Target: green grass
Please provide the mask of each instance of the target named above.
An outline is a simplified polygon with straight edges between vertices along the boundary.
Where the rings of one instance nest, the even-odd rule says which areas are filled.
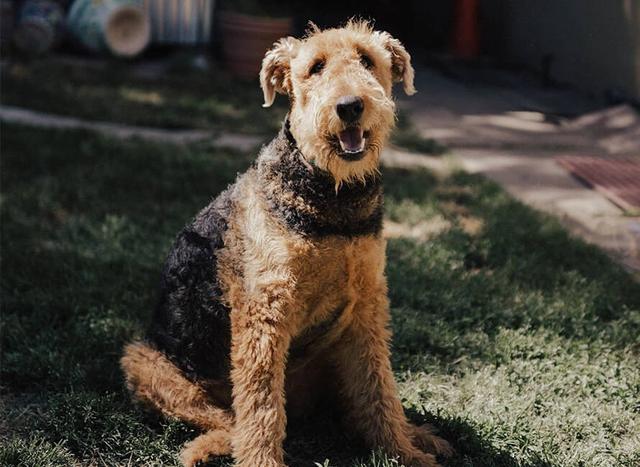
[[[640,462],[640,344],[640,286],[597,249],[571,238],[555,221],[522,206],[490,182],[460,172],[439,180],[429,172],[385,169],[386,217],[405,226],[426,229],[421,239],[395,238],[388,243],[388,268],[394,327],[393,361],[405,407],[413,420],[433,422],[458,450],[447,466],[637,466]],[[117,363],[124,342],[143,332],[152,309],[156,283],[163,258],[177,230],[252,161],[253,155],[228,152],[202,145],[175,147],[133,141],[119,142],[84,132],[58,132],[3,124],[1,185],[2,243],[2,327],[0,465],[40,467],[78,465],[178,465],[176,453],[196,432],[182,423],[160,419],[130,404]],[[352,446],[339,427],[318,423],[291,425],[287,443],[292,465],[394,466],[394,460]]]
[[[120,62],[89,62],[82,66],[53,59],[28,62],[10,62],[2,68],[2,103],[54,114],[71,116],[90,120],[109,121],[134,125],[167,128],[194,128],[268,135],[278,130],[286,110],[286,98],[280,96],[275,103],[275,110],[261,110],[262,96],[257,80],[250,82],[239,81],[219,70],[217,63],[211,72],[198,71],[188,66],[189,55],[173,57],[167,72],[154,76],[138,72],[130,65]],[[447,149],[432,139],[423,138],[415,128],[406,114],[401,112],[392,136],[392,143],[414,152],[441,155]]]
[[[281,116],[285,113],[286,99],[276,99],[275,111],[262,111],[262,93],[257,82],[241,82],[220,70],[219,64],[214,64],[211,71],[198,71],[188,65],[189,54],[173,57],[165,71],[142,73],[126,62],[88,62],[83,65],[61,61],[55,58],[26,62],[11,61],[2,66],[2,103],[60,115],[66,115],[92,120],[111,121],[133,125],[167,128],[197,128],[258,134],[271,133],[280,127]]]

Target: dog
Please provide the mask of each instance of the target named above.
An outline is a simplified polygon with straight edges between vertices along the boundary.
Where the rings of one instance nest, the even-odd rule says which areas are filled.
[[[273,104],[277,92],[288,96],[291,108],[278,135],[261,150],[256,162],[179,233],[164,266],[160,288],[160,298],[146,339],[126,345],[121,362],[127,385],[135,399],[167,416],[183,420],[203,430],[203,434],[186,444],[180,456],[184,466],[192,466],[218,455],[232,455],[240,467],[283,467],[286,414],[296,403],[303,414],[310,392],[336,385],[345,419],[371,447],[380,447],[408,466],[437,467],[436,454],[450,454],[449,444],[428,428],[409,424],[399,399],[390,362],[389,304],[385,274],[385,241],[382,235],[383,197],[379,166],[380,152],[396,120],[392,84],[401,81],[407,94],[414,94],[414,72],[409,54],[398,40],[363,21],[350,20],[344,27],[321,30],[312,23],[304,38],[283,37],[266,53],[259,73],[265,108]],[[320,384],[309,384],[321,374]]]

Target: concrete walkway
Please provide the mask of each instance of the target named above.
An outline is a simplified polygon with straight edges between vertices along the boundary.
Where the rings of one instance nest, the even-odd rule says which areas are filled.
[[[640,273],[640,218],[629,216],[599,193],[581,184],[555,162],[554,157],[565,155],[627,156],[640,158],[640,117],[634,109],[624,105],[599,110],[595,102],[574,91],[544,88],[525,76],[498,70],[457,70],[418,69],[416,87],[419,92],[413,97],[401,100],[400,106],[412,116],[412,121],[424,137],[434,138],[450,148],[454,159],[467,171],[483,174],[500,184],[516,198],[533,207],[556,216],[572,233],[600,246],[628,270]]]

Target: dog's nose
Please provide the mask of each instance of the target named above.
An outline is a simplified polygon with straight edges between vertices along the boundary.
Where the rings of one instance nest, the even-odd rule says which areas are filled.
[[[343,96],[339,98],[336,107],[337,113],[340,119],[344,122],[350,124],[357,122],[360,118],[364,109],[364,103],[363,99],[357,96],[348,95],[350,96]]]

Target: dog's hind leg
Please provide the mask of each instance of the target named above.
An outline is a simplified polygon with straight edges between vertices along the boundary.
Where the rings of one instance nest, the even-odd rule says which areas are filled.
[[[208,391],[186,378],[181,370],[177,367],[160,352],[142,342],[135,342],[126,346],[121,361],[121,366],[124,372],[127,386],[132,393],[140,402],[157,410],[169,417],[180,419],[203,430],[212,431],[230,432],[233,426],[234,420],[232,411],[220,406]]]

